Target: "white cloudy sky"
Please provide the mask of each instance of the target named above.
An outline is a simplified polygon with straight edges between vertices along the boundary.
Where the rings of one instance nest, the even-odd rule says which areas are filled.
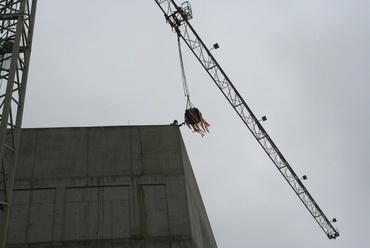
[[[184,127],[180,127],[219,247],[241,248],[246,247],[274,248],[279,247],[329,248],[368,247],[370,243],[370,165],[370,116],[369,112],[370,98],[370,0],[304,0],[300,1],[276,0],[236,0],[226,1],[192,0],[194,18],[191,23],[206,44],[219,43],[221,48],[212,52],[257,117],[266,115],[268,119],[263,125],[298,175],[307,175],[306,186],[328,218],[338,218],[336,225],[341,235],[337,240],[329,240],[302,204],[200,65],[188,50],[184,50],[185,64],[192,102],[201,110],[205,118],[211,125],[211,133],[203,138]],[[174,119],[182,120],[186,100],[183,96],[175,33],[174,35],[154,0],[39,0],[23,127],[59,127],[113,125],[154,125],[169,124]]]

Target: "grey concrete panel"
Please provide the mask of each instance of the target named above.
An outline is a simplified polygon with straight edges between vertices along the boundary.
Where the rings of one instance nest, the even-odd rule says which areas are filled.
[[[27,138],[25,139],[20,139],[20,143],[19,146],[23,148],[22,149],[21,155],[18,155],[17,159],[18,167],[22,164],[22,169],[18,169],[16,172],[16,178],[31,178],[32,176],[33,171],[35,154],[37,145],[37,132],[36,132],[32,130],[28,130],[30,131],[25,131],[24,134]]]
[[[21,241],[26,242],[27,229],[27,225],[28,219],[29,205],[28,203],[26,204],[14,204],[12,208],[12,213],[10,219],[11,224],[8,230],[9,233],[7,239],[7,243],[11,244],[14,243],[20,243]]]
[[[87,160],[83,158],[75,159],[77,158],[63,158],[65,159],[59,158],[45,158],[41,159],[36,159],[33,173],[33,177],[38,178],[52,178],[76,176],[80,177],[87,176],[86,167],[87,169]]]
[[[38,159],[49,158],[60,158],[62,159],[67,157],[70,158],[82,157],[86,158],[87,152],[87,130],[82,128],[74,128],[70,129],[45,129],[42,131],[40,130],[37,135],[37,143],[36,158]]]
[[[129,186],[110,186],[106,187],[66,188],[65,210],[64,239],[69,240],[83,240],[128,238],[130,229],[129,220],[130,211],[129,204]]]
[[[24,204],[28,205],[30,203],[31,195],[31,191],[27,189],[28,190],[15,190],[13,198],[13,203],[16,204],[22,205]]]
[[[65,219],[64,230],[64,239],[69,241],[80,240],[85,240],[86,238],[87,233],[86,224],[87,226],[86,219],[86,206],[87,204],[83,202],[69,202],[71,203],[66,203],[65,210],[64,221]]]
[[[47,242],[52,239],[52,234],[55,199],[55,189],[34,189],[30,190],[16,190],[14,193],[14,197],[13,206],[10,219],[11,224],[9,228],[8,243]]]
[[[47,242],[52,240],[53,225],[54,209],[54,203],[35,203],[31,204],[29,216],[28,221],[29,226],[27,236],[27,242],[34,243],[43,242]]]
[[[188,202],[189,213],[191,222],[192,235],[197,244],[204,248],[208,248],[217,247],[216,242],[214,238],[209,220],[205,208],[191,165],[183,142],[181,139],[182,153],[182,158],[184,161],[184,171],[186,182],[186,187]]]
[[[166,185],[140,185],[141,211],[141,215],[142,223],[144,227],[144,235],[149,237],[162,236],[169,236],[168,210],[167,208]]]

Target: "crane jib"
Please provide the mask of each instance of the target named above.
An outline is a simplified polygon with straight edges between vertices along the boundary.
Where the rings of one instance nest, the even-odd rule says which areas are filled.
[[[187,45],[220,90],[226,98],[269,157],[310,213],[325,233],[329,239],[334,239],[339,236],[339,232],[332,224],[322,211],[282,154],[251,110],[218,63],[189,22],[192,17],[190,5],[188,2],[183,3],[180,8],[173,0],[155,0],[165,16],[166,20],[177,34]],[[333,218],[333,222],[337,221]]]

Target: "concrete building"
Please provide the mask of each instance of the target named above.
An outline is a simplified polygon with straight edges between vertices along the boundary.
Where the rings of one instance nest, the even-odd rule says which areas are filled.
[[[19,154],[14,197],[10,223],[7,239],[7,247],[73,247],[174,248],[213,248],[217,247],[182,138],[178,126],[134,126],[63,128],[23,129]]]

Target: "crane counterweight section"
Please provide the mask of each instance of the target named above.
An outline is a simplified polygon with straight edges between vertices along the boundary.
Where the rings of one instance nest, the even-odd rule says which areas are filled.
[[[261,146],[290,186],[325,233],[329,239],[334,239],[340,235],[338,231],[327,218],[318,205],[277,147],[247,104],[237,90],[221,67],[210,52],[189,22],[192,17],[190,4],[186,2],[179,7],[174,0],[155,0],[165,16],[166,20],[179,37],[181,37],[223,94]]]

